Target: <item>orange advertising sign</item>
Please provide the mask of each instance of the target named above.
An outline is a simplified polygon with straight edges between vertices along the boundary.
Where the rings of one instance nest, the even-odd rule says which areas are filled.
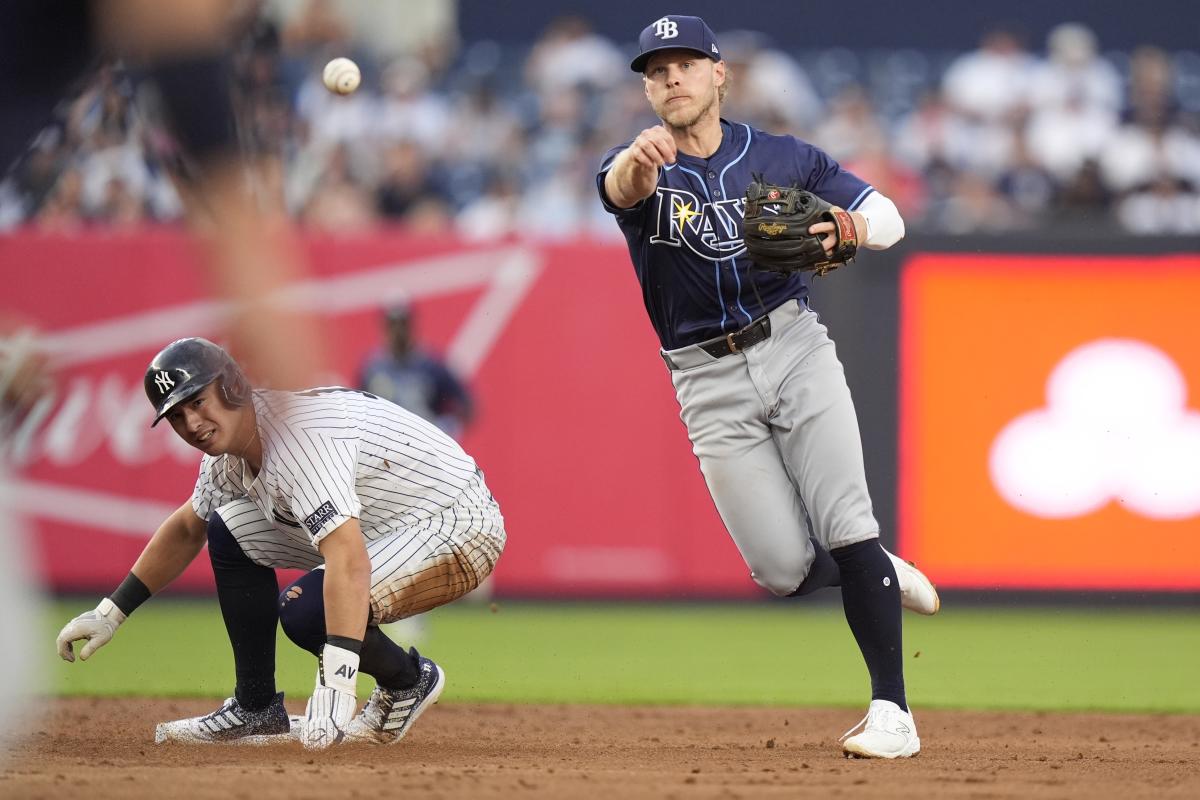
[[[967,588],[1200,590],[1200,257],[1191,255],[1114,257],[924,254],[907,262],[902,279],[900,407],[899,549],[941,586]]]

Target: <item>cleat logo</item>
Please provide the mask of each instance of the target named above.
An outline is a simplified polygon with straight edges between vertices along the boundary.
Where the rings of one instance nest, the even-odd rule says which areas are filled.
[[[170,388],[175,387],[175,383],[167,371],[159,371],[157,375],[155,376],[154,381],[161,394],[166,394]]]
[[[912,732],[908,726],[901,722],[897,724],[897,732],[907,735]]]
[[[664,16],[654,23],[654,35],[661,39],[670,39],[678,36],[678,23]]]

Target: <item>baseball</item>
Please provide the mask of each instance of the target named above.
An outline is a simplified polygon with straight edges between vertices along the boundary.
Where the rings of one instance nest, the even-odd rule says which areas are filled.
[[[323,71],[323,82],[328,89],[336,94],[347,95],[353,93],[359,86],[361,79],[361,74],[359,68],[354,61],[344,57],[339,57],[328,62]]]

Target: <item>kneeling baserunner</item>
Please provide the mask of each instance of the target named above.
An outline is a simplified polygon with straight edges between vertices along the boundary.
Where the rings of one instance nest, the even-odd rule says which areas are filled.
[[[392,642],[377,626],[430,610],[467,594],[492,572],[506,541],[502,516],[474,460],[451,438],[417,416],[371,394],[335,386],[293,392],[253,390],[236,363],[220,346],[192,337],[169,344],[150,362],[144,385],[159,421],[165,417],[182,440],[205,453],[191,498],[163,522],[115,593],[65,626],[57,639],[59,655],[74,662],[73,641],[86,640],[79,654],[85,661],[142,602],[177,578],[207,542],[222,613],[233,650],[236,672],[235,694],[211,714],[159,725],[155,739],[200,742],[261,741],[263,737],[298,734],[306,747],[320,749],[344,740],[396,742],[443,691],[446,673],[431,660]],[[318,656],[317,683],[295,731],[274,680],[276,624],[297,644]],[[357,671],[374,676],[377,684],[364,709],[355,717]],[[310,570],[280,594],[275,568]]]

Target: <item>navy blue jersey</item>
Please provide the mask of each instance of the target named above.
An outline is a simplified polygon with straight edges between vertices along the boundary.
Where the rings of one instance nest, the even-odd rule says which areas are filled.
[[[604,178],[617,155],[631,144],[633,139],[605,153],[596,181],[606,209],[614,214],[627,241],[649,316],[664,349],[673,349],[715,338],[743,327],[793,297],[805,303],[809,289],[800,273],[787,277],[753,267],[742,242],[745,190],[753,174],[762,174],[767,182],[782,185],[797,184],[835,205],[854,211],[874,189],[847,171],[822,150],[792,136],[771,135],[743,124],[721,120],[723,139],[717,151],[706,159],[679,152],[676,163],[661,169],[656,193],[630,209],[612,207],[604,191]]]

